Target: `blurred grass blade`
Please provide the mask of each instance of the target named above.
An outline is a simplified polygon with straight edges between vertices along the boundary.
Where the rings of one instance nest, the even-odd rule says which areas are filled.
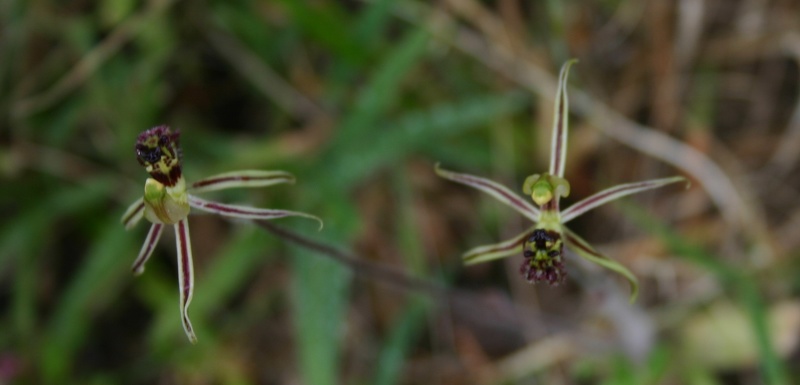
[[[446,138],[486,125],[494,120],[521,110],[527,107],[528,97],[518,92],[472,97],[449,103],[443,103],[426,110],[409,112],[394,120],[394,123],[387,123],[380,131],[376,130],[365,134],[357,141],[345,145],[336,158],[327,166],[332,168],[331,173],[337,177],[337,183],[343,186],[351,185],[362,178],[366,177],[376,170],[399,161],[411,154],[418,152],[427,144],[444,143]]]
[[[385,34],[384,30],[391,17],[392,5],[392,0],[376,0],[368,3],[366,11],[362,12],[358,18],[353,29],[353,38],[361,42],[364,48],[370,47],[374,48],[380,43],[381,39]]]
[[[400,94],[399,89],[402,81],[412,72],[413,66],[421,61],[429,40],[429,34],[422,28],[407,33],[382,59],[376,70],[371,74],[367,87],[360,92],[355,104],[355,110],[347,116],[339,129],[335,142],[332,148],[336,149],[356,143],[368,145],[372,136],[367,133],[377,130],[384,131],[378,121],[394,104]]]
[[[294,275],[291,287],[294,306],[294,321],[300,369],[305,385],[335,385],[340,383],[339,371],[341,334],[346,309],[348,285],[350,275],[345,267],[330,259],[320,258],[307,250],[292,246],[293,254],[291,259]],[[334,235],[329,232],[324,233],[329,242],[343,237]]]
[[[383,346],[377,357],[376,372],[375,378],[372,384],[379,385],[391,385],[399,383],[405,358],[424,324],[427,305],[422,299],[415,299],[410,303],[402,314],[395,321],[388,338],[382,345]]]
[[[294,25],[300,26],[303,31],[314,40],[323,44],[332,51],[335,56],[352,64],[358,63],[365,58],[365,52],[346,32],[350,30],[349,23],[349,18],[337,2],[309,2],[289,0],[281,0],[282,4],[286,7],[294,21]]]
[[[85,335],[91,332],[94,314],[118,297],[119,291],[129,273],[128,265],[130,260],[121,256],[128,255],[139,247],[133,243],[134,238],[117,223],[117,213],[106,217],[106,225],[91,247],[63,295],[59,297],[55,310],[48,323],[45,338],[47,342],[43,347],[41,367],[47,383],[57,383],[66,378],[73,365],[73,360],[82,342],[87,340]]]

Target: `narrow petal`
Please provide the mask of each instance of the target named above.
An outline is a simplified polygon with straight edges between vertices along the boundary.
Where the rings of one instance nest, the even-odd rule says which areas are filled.
[[[619,185],[606,189],[595,194],[578,202],[561,212],[562,223],[565,223],[590,210],[612,201],[623,197],[629,195],[679,182],[687,182],[686,178],[679,176],[674,177],[650,180]]]
[[[231,188],[246,188],[263,187],[281,183],[294,183],[295,179],[292,174],[282,171],[240,170],[211,176],[192,183],[190,189],[193,193],[212,191]]]
[[[588,260],[613,271],[623,276],[629,281],[631,288],[630,302],[633,303],[638,295],[638,280],[627,268],[615,261],[610,259],[597,251],[587,242],[566,227],[563,227],[566,238],[566,245],[580,256]]]
[[[534,225],[523,232],[505,241],[495,244],[480,246],[467,251],[462,257],[464,264],[469,265],[485,262],[509,256],[513,254],[518,254],[522,256],[524,240],[531,234],[535,227]]]
[[[202,199],[189,194],[189,202],[190,206],[201,210],[225,216],[246,219],[266,220],[292,216],[298,216],[313,219],[319,222],[321,231],[323,224],[321,219],[310,214],[299,212],[285,210],[265,209],[243,206],[226,204]]]
[[[568,123],[568,114],[569,110],[567,94],[567,80],[570,67],[578,61],[573,59],[568,61],[562,66],[559,76],[558,88],[555,100],[554,113],[554,122],[551,141],[551,153],[549,174],[564,178],[565,163],[567,151]]]
[[[501,202],[513,208],[520,213],[535,222],[539,220],[540,214],[539,210],[519,196],[504,186],[490,180],[476,176],[467,174],[453,172],[440,168],[438,162],[435,167],[435,172],[442,177],[458,183],[464,184],[482,191],[492,196]]]
[[[132,204],[128,208],[121,218],[121,222],[124,226],[126,230],[130,229],[134,226],[142,219],[144,211],[144,203],[143,198],[139,198]]]
[[[143,273],[145,264],[150,257],[163,231],[163,224],[153,223],[147,235],[145,242],[142,247],[139,254],[132,265],[132,270],[135,275],[139,275]]]
[[[188,316],[188,307],[191,301],[193,293],[194,280],[193,263],[188,222],[186,218],[175,224],[177,251],[177,260],[179,276],[180,306],[180,311],[183,327],[188,338],[194,344],[197,340],[191,323]]]

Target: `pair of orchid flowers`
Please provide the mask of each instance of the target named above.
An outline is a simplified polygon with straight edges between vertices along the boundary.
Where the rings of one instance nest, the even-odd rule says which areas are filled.
[[[562,212],[559,208],[559,198],[569,195],[569,183],[563,178],[566,153],[568,106],[566,92],[566,80],[573,59],[561,68],[555,106],[555,115],[549,172],[530,176],[524,182],[523,191],[530,196],[538,208],[511,192],[508,188],[484,178],[445,170],[436,165],[436,173],[442,177],[481,190],[515,209],[536,224],[517,236],[499,243],[475,248],[465,253],[463,259],[468,265],[506,257],[522,252],[524,260],[520,271],[529,282],[561,283],[566,275],[563,264],[564,246],[569,247],[588,260],[619,273],[629,280],[632,288],[631,301],[636,297],[638,286],[635,276],[622,265],[600,254],[588,243],[563,225],[588,210],[624,196],[685,180],[681,176],[620,185],[602,191],[577,203]],[[294,183],[294,177],[287,172],[251,170],[229,172],[208,177],[187,185],[182,175],[179,136],[166,126],[158,126],[141,133],[137,139],[136,150],[137,159],[150,175],[145,184],[144,196],[133,203],[121,218],[126,229],[130,229],[144,217],[152,223],[143,245],[132,267],[134,274],[141,274],[161,235],[165,225],[175,225],[181,320],[185,332],[192,344],[197,342],[187,311],[192,298],[194,279],[192,255],[187,217],[192,208],[228,217],[256,220],[266,220],[292,216],[304,217],[317,220],[322,228],[322,220],[315,216],[300,212],[225,204],[200,198],[193,194],[224,189],[263,187],[281,183]]]

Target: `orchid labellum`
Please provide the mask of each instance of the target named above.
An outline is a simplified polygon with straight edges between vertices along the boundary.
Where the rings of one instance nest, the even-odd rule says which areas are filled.
[[[477,247],[466,252],[462,260],[468,265],[489,261],[521,253],[524,259],[520,271],[529,282],[546,282],[552,285],[557,285],[565,280],[564,251],[565,246],[584,258],[620,274],[628,280],[631,286],[631,303],[638,294],[637,278],[624,266],[600,253],[584,240],[565,226],[567,222],[592,209],[625,196],[679,182],[686,182],[685,178],[678,176],[618,185],[599,192],[563,210],[559,206],[559,198],[568,196],[571,187],[564,178],[567,138],[568,107],[567,90],[567,79],[570,67],[576,60],[571,60],[564,64],[560,72],[556,97],[549,172],[529,176],[523,183],[523,192],[530,196],[535,205],[518,196],[509,189],[495,182],[481,177],[444,170],[437,164],[435,169],[438,176],[481,190],[514,209],[532,221],[534,225],[510,239],[496,244]]]
[[[143,273],[145,264],[151,255],[166,225],[174,225],[176,236],[181,321],[185,332],[192,344],[197,342],[187,311],[192,298],[194,279],[191,245],[187,218],[192,208],[229,217],[264,220],[292,216],[311,218],[319,222],[321,229],[322,221],[318,217],[305,213],[283,210],[265,209],[219,203],[199,198],[193,194],[223,189],[263,187],[281,183],[294,183],[294,177],[286,172],[278,171],[245,170],[214,175],[187,185],[182,175],[181,154],[178,131],[174,133],[166,126],[158,126],[143,132],[139,135],[135,149],[138,161],[152,177],[145,181],[144,196],[133,203],[126,211],[121,220],[126,229],[130,229],[144,217],[152,224],[143,246],[132,267],[135,275]]]

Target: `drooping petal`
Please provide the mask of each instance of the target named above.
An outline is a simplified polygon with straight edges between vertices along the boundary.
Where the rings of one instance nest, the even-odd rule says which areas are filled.
[[[188,307],[191,301],[193,293],[194,279],[193,264],[189,230],[187,219],[184,219],[175,224],[177,252],[177,258],[179,281],[180,303],[180,310],[181,318],[184,330],[191,343],[198,342],[188,315]]]
[[[568,125],[568,115],[567,80],[570,67],[578,61],[573,59],[568,61],[562,66],[559,76],[558,88],[555,100],[554,113],[554,122],[551,141],[551,153],[549,173],[556,176],[563,178],[564,174],[567,149]]]
[[[313,215],[305,213],[285,210],[268,209],[256,208],[244,206],[226,204],[202,199],[193,195],[189,195],[189,202],[190,206],[201,210],[225,216],[246,219],[254,219],[267,220],[292,216],[298,216],[313,219],[319,222],[321,231],[323,224],[321,219]]]
[[[143,198],[138,198],[135,202],[131,204],[121,218],[121,222],[124,226],[126,230],[130,229],[134,226],[142,219],[144,211],[144,203]]]
[[[599,192],[574,204],[561,212],[561,223],[565,223],[590,210],[612,201],[623,197],[629,195],[648,190],[657,188],[681,181],[686,182],[685,177],[678,176],[666,178],[657,179],[631,183],[618,185]]]
[[[509,256],[513,254],[519,254],[521,257],[523,250],[523,244],[526,238],[530,236],[531,232],[536,228],[533,226],[521,233],[508,240],[495,244],[480,246],[467,251],[462,257],[464,264],[469,265],[485,262]]]
[[[580,256],[588,260],[613,271],[623,276],[629,281],[631,288],[630,302],[633,303],[637,297],[639,288],[637,279],[632,272],[621,264],[609,258],[595,250],[591,245],[576,234],[567,228],[563,227],[567,247],[573,250]]]
[[[151,255],[163,231],[163,224],[156,223],[152,224],[145,241],[139,253],[132,266],[132,270],[135,275],[139,275],[144,272],[144,266]]]
[[[513,208],[520,213],[535,222],[539,220],[540,214],[539,210],[518,195],[514,193],[504,186],[485,178],[480,177],[468,174],[458,173],[442,169],[438,163],[435,166],[435,172],[442,177],[458,183],[464,184],[482,191],[492,196],[501,202]]]
[[[246,188],[263,187],[281,183],[294,183],[295,179],[293,175],[287,172],[281,171],[245,170],[240,170],[211,176],[192,183],[190,190],[195,193],[219,190],[231,188]]]

